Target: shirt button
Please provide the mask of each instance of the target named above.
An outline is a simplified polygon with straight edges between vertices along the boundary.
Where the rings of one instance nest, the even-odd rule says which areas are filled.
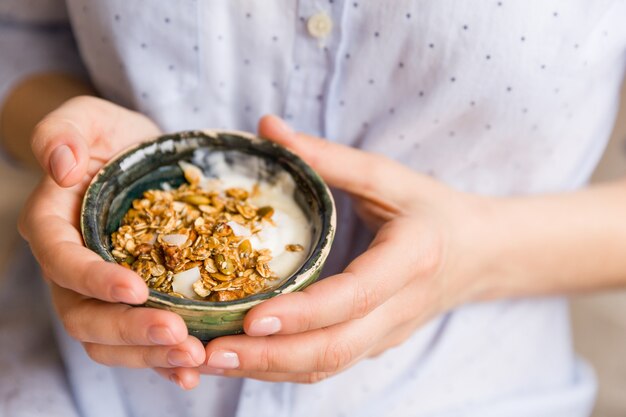
[[[307,22],[307,28],[310,35],[318,39],[321,39],[325,37],[331,32],[333,23],[330,17],[326,13],[320,12],[310,17]]]

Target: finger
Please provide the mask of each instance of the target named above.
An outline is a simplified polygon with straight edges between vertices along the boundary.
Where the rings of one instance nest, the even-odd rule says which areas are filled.
[[[206,348],[207,358],[206,367],[216,369],[235,369],[243,371],[304,373],[315,372],[337,372],[346,368],[367,354],[369,347],[375,344],[376,338],[385,331],[384,326],[376,326],[378,319],[372,316],[370,320],[355,321],[296,335],[277,335],[266,337],[251,337],[243,335],[222,337],[209,342]]]
[[[410,193],[406,191],[416,187],[415,181],[418,177],[413,171],[381,155],[370,153],[301,133],[294,132],[280,119],[274,116],[264,116],[259,123],[259,135],[289,148],[301,157],[315,169],[329,185],[359,196],[382,203],[386,197],[391,201],[386,201],[387,205],[398,204],[392,208],[398,212]],[[428,179],[424,178],[423,183],[430,183]]]
[[[311,384],[320,382],[330,377],[335,374],[328,372],[292,373],[284,372],[261,372],[251,371],[229,370],[214,369],[205,366],[198,368],[201,373],[209,375],[216,375],[234,378],[241,378],[254,379],[269,382],[286,382],[306,384]]]
[[[201,368],[203,372],[214,373],[237,371],[248,373],[318,373],[317,377],[327,374],[331,375],[344,370],[363,358],[379,353],[401,342],[419,326],[440,311],[436,296],[432,296],[432,288],[414,282],[411,287],[401,292],[364,318],[298,334],[252,337],[243,335],[223,337],[214,340],[207,345],[207,363]]]
[[[79,293],[86,296],[109,302],[121,302],[131,304],[143,304],[147,299],[149,291],[145,283],[136,273],[117,264],[106,262],[93,252],[74,242],[66,240],[61,240],[54,245],[33,249],[45,276],[60,286]],[[56,221],[51,219],[49,232],[56,229],[51,225]],[[60,227],[59,233],[63,232]],[[34,246],[39,246],[36,242]]]
[[[439,246],[432,244],[420,244],[415,241],[417,231],[405,223],[387,223],[379,233],[369,249],[350,264],[343,273],[322,280],[301,291],[273,298],[253,308],[244,318],[244,327],[246,334],[253,336],[263,336],[276,333],[285,334],[293,334],[365,317],[412,282],[416,280],[424,280],[436,273],[440,257]]]
[[[158,134],[158,128],[146,117],[101,99],[87,96],[72,98],[45,117],[34,129],[31,144],[34,155],[42,167],[59,185],[66,187],[78,184],[85,176],[90,158],[96,158],[104,162],[121,149],[146,138]],[[99,142],[97,149],[90,149]]]
[[[173,347],[165,346],[113,346],[101,344],[89,343],[83,343],[84,348],[91,359],[101,364],[108,366],[118,366],[130,368],[162,368],[185,367],[196,367],[203,363],[205,359],[205,352],[201,342],[194,337],[188,336],[182,343]]]
[[[75,291],[81,294],[106,301],[123,302],[133,304],[141,304],[147,300],[148,289],[143,280],[134,272],[116,264],[103,261],[98,255],[83,246],[81,235],[71,222],[76,220],[63,217],[74,214],[74,210],[79,210],[79,198],[69,189],[61,189],[49,180],[44,180],[34,193],[20,222],[20,230],[25,238],[30,242],[33,253],[40,263],[44,275],[62,287]]]
[[[110,345],[176,345],[181,343],[187,338],[188,332],[185,324],[181,317],[171,312],[150,308],[144,308],[132,307],[125,304],[115,304],[103,302],[92,298],[86,298],[76,293],[52,284],[52,295],[56,309],[69,335],[78,340],[86,342]]]
[[[165,379],[170,381],[186,391],[194,388],[200,384],[200,374],[197,369],[187,368],[154,368],[156,373]]]
[[[374,358],[382,354],[388,350],[402,344],[416,332],[416,329],[425,323],[435,315],[427,314],[425,312],[417,317],[407,321],[400,325],[392,329],[374,346],[369,351],[367,356],[370,358]]]
[[[88,140],[85,136],[84,128],[79,124],[84,116],[76,119],[79,123],[68,117],[62,117],[54,112],[42,120],[34,129],[31,145],[34,155],[43,169],[61,186],[71,186],[77,184],[86,174],[89,157]]]

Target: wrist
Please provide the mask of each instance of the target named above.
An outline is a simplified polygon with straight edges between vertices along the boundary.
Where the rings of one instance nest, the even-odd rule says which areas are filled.
[[[503,275],[507,266],[503,251],[506,245],[505,240],[509,235],[503,226],[506,222],[503,208],[504,202],[502,198],[465,194],[456,208],[457,215],[453,216],[454,220],[450,221],[445,265],[442,271],[443,277],[448,283],[445,293],[452,294],[446,302],[446,308],[452,308],[459,305],[471,302],[478,302],[496,298],[501,284],[500,279]]]
[[[518,281],[513,278],[519,274],[519,266],[523,263],[521,250],[518,239],[526,226],[525,219],[519,217],[514,213],[512,200],[507,198],[492,197],[485,199],[480,224],[480,241],[475,245],[479,248],[476,258],[478,264],[474,278],[476,282],[476,290],[474,294],[474,301],[485,301],[509,297],[517,293],[513,283]]]

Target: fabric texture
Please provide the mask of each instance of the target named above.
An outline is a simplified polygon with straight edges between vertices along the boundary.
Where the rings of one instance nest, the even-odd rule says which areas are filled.
[[[492,195],[518,195],[569,190],[585,185],[604,148],[616,113],[618,93],[626,62],[626,1],[485,1],[471,2],[400,0],[392,2],[289,0],[207,2],[191,0],[165,1],[67,0],[69,19],[84,65],[103,97],[148,114],[166,131],[208,128],[255,130],[259,116],[271,112],[287,119],[296,129],[390,157],[461,190]],[[435,319],[419,330],[406,342],[375,359],[365,360],[343,373],[313,386],[205,377],[198,389],[185,393],[146,370],[110,369],[91,362],[78,343],[68,338],[57,324],[58,341],[78,414],[82,416],[213,416],[217,417],[308,416],[587,416],[591,410],[595,389],[592,371],[572,352],[567,303],[558,297],[467,305]],[[336,272],[367,246],[371,238],[353,214],[349,199],[338,193],[338,233],[326,274]],[[308,31],[308,19],[321,13],[333,23],[327,37]],[[20,47],[4,39],[5,27],[0,42],[6,52],[19,57]],[[0,64],[0,81],[12,80],[3,60]],[[69,54],[72,49],[69,34],[58,47]],[[20,10],[25,2],[11,1],[7,5]]]

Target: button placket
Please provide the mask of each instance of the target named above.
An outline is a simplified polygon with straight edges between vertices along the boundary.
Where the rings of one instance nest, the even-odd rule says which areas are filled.
[[[299,2],[297,13],[300,20],[295,33],[292,56],[293,63],[287,87],[284,114],[289,123],[295,128],[309,133],[324,136],[324,113],[325,97],[332,69],[331,65],[333,52],[336,48],[337,30],[337,18],[341,12],[341,1],[336,0],[332,3],[325,1],[303,1]]]

